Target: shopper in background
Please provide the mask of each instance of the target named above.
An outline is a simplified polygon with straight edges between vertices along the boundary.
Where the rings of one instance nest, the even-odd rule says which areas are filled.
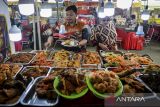
[[[147,35],[149,28],[150,24],[149,26],[148,21],[143,21],[143,27],[144,35]]]
[[[79,41],[79,47],[80,49],[84,49],[85,45],[87,44],[88,36],[88,31],[87,27],[83,22],[77,21],[76,16],[77,18],[77,7],[74,5],[72,5],[66,8],[66,22],[64,24],[65,29],[67,34],[70,34],[66,36],[71,36],[71,34],[73,38],[73,35],[75,39]],[[45,47],[50,47],[53,41],[53,36],[51,36],[47,39],[49,40],[45,43]],[[57,30],[60,30],[60,28],[57,28]]]
[[[108,19],[107,19],[100,21],[100,25],[99,23],[96,27],[93,28],[95,29],[92,29],[92,35],[90,39],[91,39],[92,43],[97,46],[97,50],[99,51],[100,50],[117,50],[116,38],[117,36],[116,30],[114,24]]]

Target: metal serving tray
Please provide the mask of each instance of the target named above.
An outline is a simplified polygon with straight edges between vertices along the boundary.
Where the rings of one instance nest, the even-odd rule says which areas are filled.
[[[48,61],[50,56],[50,55],[52,51],[55,51],[52,49],[50,50],[32,50],[31,53],[35,53],[36,54],[40,52],[47,52],[48,53],[47,58]],[[34,61],[36,61],[36,56],[38,55],[36,55],[33,60]]]
[[[55,67],[51,68],[51,69],[48,75],[47,76],[51,75],[50,74],[50,73],[55,72],[56,69],[65,69],[63,70],[68,69],[76,69],[74,70],[78,71],[78,68],[70,67],[71,68],[65,67],[61,67],[63,68],[58,67]]]
[[[156,93],[153,92],[151,88],[146,85],[139,77],[136,77],[135,79],[142,83],[148,91],[150,93],[145,93],[144,92],[145,96],[143,96],[145,100],[150,99],[156,98]],[[140,94],[141,94],[141,93],[140,92]]]
[[[15,78],[18,73],[22,70],[23,66],[24,65],[20,65],[16,64],[20,67],[19,69],[13,77]],[[11,65],[17,65],[15,64],[8,64]],[[0,65],[1,65],[1,64],[0,63]]]
[[[51,67],[45,66],[27,66],[23,68],[20,73],[21,74],[23,75],[24,71],[25,73],[27,69],[30,68],[38,67],[43,68],[48,68],[48,71],[45,76],[49,76],[48,75],[50,71]],[[40,77],[39,75],[38,77]],[[37,78],[37,77],[36,76],[36,78]],[[35,79],[35,78],[34,77],[34,79]]]
[[[15,73],[14,79],[17,75],[18,74],[19,74],[23,68],[23,65],[19,65],[20,67],[20,68],[16,74]]]
[[[103,64],[103,62],[98,52],[93,51],[89,51],[92,52],[97,53],[98,57],[99,55],[100,63],[98,64],[85,64],[84,62],[84,58],[83,54],[85,53],[82,53],[82,60],[83,58],[82,63],[82,68],[96,68],[94,69],[98,68],[102,68],[101,67]]]
[[[31,80],[28,85],[28,87],[27,85],[25,90],[26,91],[24,91],[16,102],[11,104],[0,104],[0,106],[4,107],[5,106],[15,106],[20,103],[21,98],[22,100],[23,95],[32,84],[34,81],[32,77]]]
[[[41,66],[39,67],[44,66],[53,67],[54,65],[54,61],[48,60],[45,62],[51,62],[51,65],[47,65],[35,64],[35,62],[39,62],[38,63],[40,62],[36,60],[34,60],[28,65],[31,66]]]
[[[124,53],[120,51],[112,51],[110,50],[106,51],[100,50],[99,52],[101,57],[105,57],[103,55],[103,53],[111,53],[118,54],[122,56],[123,56]]]
[[[103,65],[102,65],[104,68],[108,68],[104,66],[104,64],[107,64],[107,62],[104,59],[105,56],[103,55],[104,53],[114,53],[114,54],[119,54],[119,55],[123,56],[123,52],[120,51],[103,51],[103,50],[101,50],[99,51],[100,57],[101,57],[103,64]],[[116,68],[116,67],[111,67],[111,68]],[[110,67],[110,66],[109,66]]]
[[[40,77],[35,79],[33,84],[29,87],[28,87],[26,92],[24,93],[23,94],[20,102],[21,102],[22,105],[31,106],[54,106],[59,102],[59,98],[58,94],[56,99],[53,99],[51,100],[38,98],[36,91],[35,93],[36,84],[41,80],[46,77]]]
[[[29,53],[36,53],[44,51],[50,52],[55,50],[52,48],[48,50],[33,50]]]
[[[33,54],[33,56],[29,62],[27,63],[14,63],[14,64],[23,65],[29,65],[32,61],[36,55],[35,53],[31,53],[29,54]],[[9,57],[3,62],[6,63],[12,63],[13,64],[13,62],[10,62],[10,57]],[[15,55],[21,53],[27,53],[29,52],[19,52],[15,53]]]
[[[108,70],[104,68],[80,68],[76,70],[78,71],[85,74],[85,76],[91,75],[89,74],[93,71],[91,70],[102,70],[108,72]]]
[[[140,72],[141,73],[137,75],[139,75],[144,73],[144,69],[142,68],[133,68],[129,70],[127,70],[129,71],[125,70],[121,72],[115,73],[120,77],[125,77],[130,75],[136,72]],[[118,67],[107,67],[106,69],[109,71],[111,71],[115,69],[118,69]],[[136,77],[137,77],[137,76],[136,75]]]
[[[157,99],[160,100],[160,92],[155,92],[153,89],[153,87],[148,86],[146,82],[142,79],[142,76],[146,76],[150,75],[154,76],[155,75],[159,75],[160,77],[160,74],[152,73],[150,74],[145,74],[141,75],[138,77],[137,78],[137,79],[147,86],[150,90],[152,90],[154,94],[155,94]],[[160,81],[156,81],[154,82],[158,82]]]
[[[52,58],[55,53],[61,50],[55,50],[57,51],[52,51],[50,55],[49,56],[49,61],[53,61],[54,62],[54,60]],[[81,68],[82,66],[82,58],[83,58],[81,54],[79,55],[81,55],[80,62],[80,67],[76,67],[78,68]],[[62,68],[60,67],[58,67],[54,64],[53,65],[52,67],[58,68]],[[76,68],[74,67],[62,67],[63,68]],[[69,52],[71,53],[70,50]],[[74,52],[73,51],[73,53],[74,53]],[[75,52],[75,54],[76,54],[76,53]],[[62,61],[63,61],[63,60],[62,59]]]

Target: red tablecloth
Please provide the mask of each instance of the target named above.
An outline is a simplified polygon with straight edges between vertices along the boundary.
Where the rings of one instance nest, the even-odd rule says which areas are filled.
[[[136,50],[143,50],[144,38],[144,36],[139,36],[138,35],[137,40]]]
[[[15,42],[15,51],[22,51],[22,42],[20,40],[19,42]]]
[[[144,37],[142,36],[135,35],[137,34],[134,32],[127,32],[123,29],[117,29],[117,34],[119,39],[120,37],[122,41],[122,48],[126,50],[142,50],[143,49]]]

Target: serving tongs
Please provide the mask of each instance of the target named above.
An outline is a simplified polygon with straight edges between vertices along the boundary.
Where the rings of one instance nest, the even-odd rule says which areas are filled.
[[[54,51],[54,48],[49,49],[49,47],[46,47],[44,51],[47,52],[51,53],[49,52]]]
[[[70,51],[69,60],[74,60],[73,55],[74,57],[74,53],[72,52],[71,52]]]

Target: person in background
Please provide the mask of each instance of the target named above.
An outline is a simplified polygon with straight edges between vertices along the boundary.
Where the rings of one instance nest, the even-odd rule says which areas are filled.
[[[147,35],[149,28],[149,26],[148,21],[143,21],[143,27],[144,35]]]
[[[94,28],[93,30],[92,28],[92,35],[90,39],[92,42],[93,43],[97,46],[97,51],[102,50],[106,50],[104,51],[111,50],[117,50],[117,46],[116,42],[117,34],[115,27],[113,23],[107,19],[107,22],[106,20],[100,21],[102,22],[95,27]]]
[[[74,35],[74,38],[78,41],[79,41],[78,45],[79,49],[83,49],[81,50],[85,49],[86,44],[87,44],[88,37],[88,33],[87,24],[86,26],[83,22],[77,21],[76,16],[77,18],[77,7],[74,5],[72,5],[66,8],[66,19],[64,25],[66,31],[67,32],[65,33],[70,34],[66,36],[71,36],[72,34],[72,38]],[[47,39],[49,40],[45,43],[45,47],[50,47],[53,41],[53,36],[51,36]],[[60,30],[60,28],[57,28],[57,30]]]
[[[54,33],[58,33],[58,30],[56,28],[58,25],[58,21],[57,23],[56,21],[54,26],[51,26],[50,22],[49,24],[49,21],[46,23],[41,23],[40,30],[41,28],[40,32],[41,30],[41,40],[43,45],[46,41],[47,41],[48,37],[53,35]]]

